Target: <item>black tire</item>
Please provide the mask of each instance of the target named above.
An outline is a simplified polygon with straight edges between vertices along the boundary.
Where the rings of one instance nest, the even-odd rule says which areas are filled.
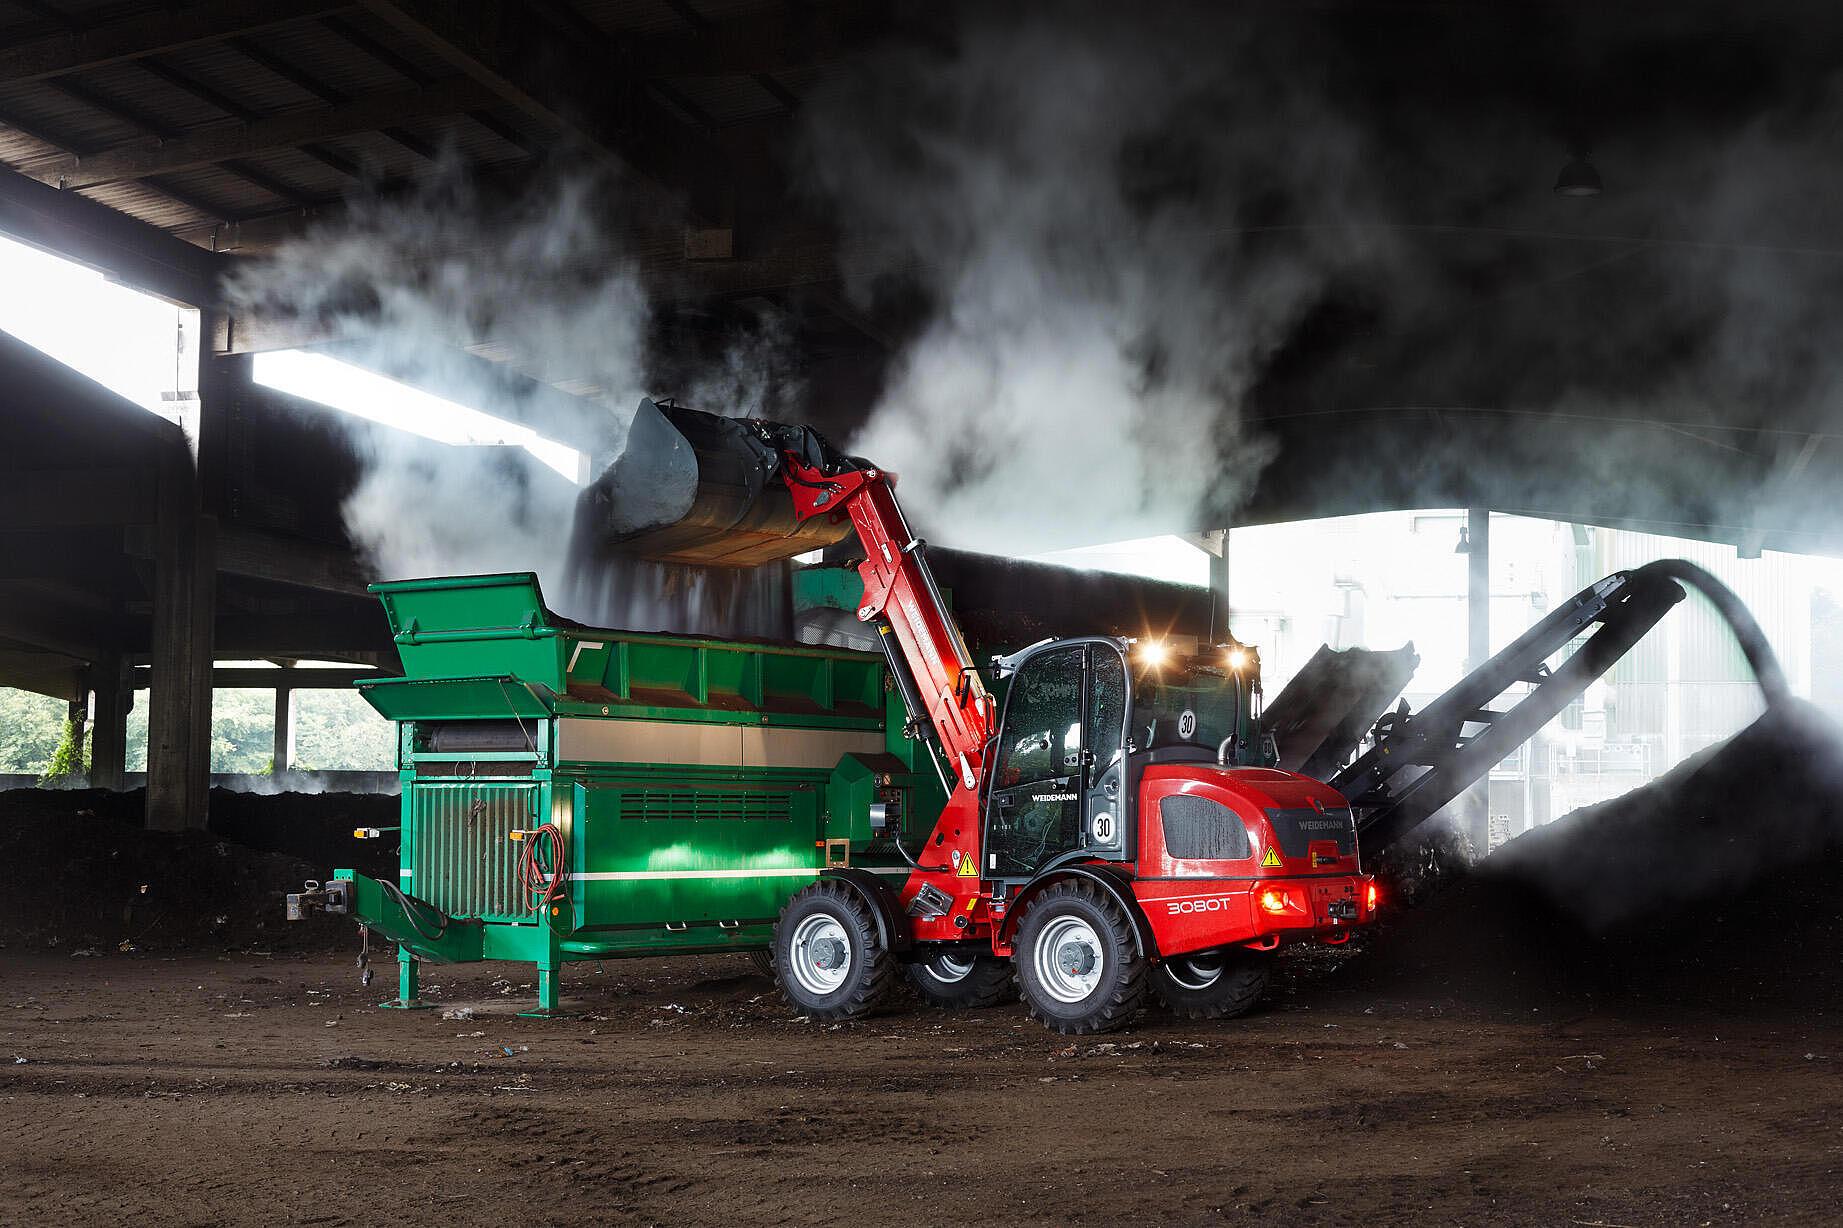
[[[1130,922],[1117,903],[1090,882],[1069,879],[1048,888],[1031,901],[1019,928],[1015,948],[1020,994],[1030,1013],[1056,1032],[1067,1035],[1115,1031],[1127,1025],[1143,1006],[1148,984],[1148,965],[1137,949]],[[1069,956],[1088,962],[1080,967],[1062,962]]]
[[[799,892],[782,911],[775,931],[772,961],[782,995],[799,1012],[821,1021],[859,1019],[884,1005],[900,980],[901,966],[880,938],[876,921],[867,903],[848,884],[823,880]]]
[[[907,969],[910,982],[927,1005],[943,1009],[973,1009],[994,1006],[1010,994],[1013,975],[1011,963],[989,956],[956,951],[943,953],[910,964]]]
[[[1218,950],[1167,959],[1158,965],[1152,977],[1153,988],[1163,1003],[1177,1016],[1195,1020],[1231,1018],[1246,1014],[1260,1002],[1268,987],[1271,970],[1271,957],[1243,950]]]
[[[747,953],[747,957],[755,971],[770,980],[776,980],[775,968],[772,949],[768,950],[752,950]]]

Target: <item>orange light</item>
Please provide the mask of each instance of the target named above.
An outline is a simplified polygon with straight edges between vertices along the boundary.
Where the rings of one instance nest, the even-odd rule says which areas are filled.
[[[1263,891],[1259,898],[1259,905],[1263,911],[1273,914],[1283,914],[1288,910],[1288,904],[1285,894],[1281,891],[1270,888]]]
[[[1367,887],[1365,897],[1365,909],[1372,912],[1377,909],[1379,902],[1379,893],[1377,885],[1372,881]]]

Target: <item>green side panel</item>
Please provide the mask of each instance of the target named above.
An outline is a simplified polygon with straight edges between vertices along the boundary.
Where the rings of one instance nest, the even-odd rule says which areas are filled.
[[[483,958],[483,926],[476,922],[438,918],[426,909],[418,909],[414,918],[407,916],[394,897],[387,894],[376,880],[347,869],[334,871],[334,878],[353,883],[353,914],[356,921],[409,950],[420,958],[438,963],[472,962]]]
[[[792,894],[815,879],[820,863],[817,790],[813,786],[750,780],[721,786],[709,781],[661,775],[600,780],[575,785],[575,866],[586,876],[581,882],[581,928],[762,921],[773,919]]]
[[[536,576],[530,573],[386,582],[369,586],[382,600],[406,676],[414,678],[508,675],[562,692],[567,642],[546,610]]]
[[[528,911],[515,874],[521,844],[511,839],[511,831],[534,829],[548,812],[548,784],[536,781],[493,782],[462,778],[454,781],[412,781],[406,786],[403,804],[403,890],[452,916],[527,923],[538,919]]]
[[[361,682],[355,684],[361,695],[386,718],[398,721],[519,717],[540,720],[555,713],[553,698],[512,676],[440,679],[408,678]]]
[[[869,808],[876,799],[877,772],[858,755],[845,755],[840,761],[827,783],[827,818],[825,836],[830,839],[850,839],[856,845],[871,839]]]

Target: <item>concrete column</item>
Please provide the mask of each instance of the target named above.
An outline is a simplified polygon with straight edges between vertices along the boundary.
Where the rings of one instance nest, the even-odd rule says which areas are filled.
[[[93,700],[93,726],[90,777],[91,787],[120,791],[125,783],[127,720],[133,701],[133,693],[122,657],[116,656],[99,661],[92,667],[89,684]]]
[[[228,441],[226,426],[230,407],[250,376],[248,357],[213,358],[207,339],[213,335],[214,319],[208,311],[182,317],[176,403],[188,448],[162,459],[159,481],[149,713],[147,825],[154,830],[203,829],[207,824],[216,588],[215,514],[221,510]]]
[[[291,765],[293,744],[292,709],[292,689],[285,687],[278,687],[275,692],[272,762],[274,775],[278,777],[289,770]]]
[[[173,831],[205,827],[207,820],[215,599],[215,521],[199,514],[190,457],[171,456],[162,466],[154,584],[146,820],[149,829]]]
[[[87,732],[88,711],[87,696],[70,701],[68,708],[68,718],[77,766],[71,775],[84,777],[84,784],[88,784],[87,775],[82,769],[83,748]]]
[[[1209,531],[1192,540],[1197,540],[1208,556],[1209,589],[1212,601],[1211,642],[1225,642],[1230,636],[1231,591],[1230,586],[1229,529]]]
[[[1488,508],[1474,507],[1467,511],[1467,531],[1469,550],[1467,557],[1467,672],[1475,670],[1490,658],[1490,521]],[[1476,851],[1481,857],[1488,848],[1489,813],[1489,776],[1469,788],[1462,796],[1461,814]]]

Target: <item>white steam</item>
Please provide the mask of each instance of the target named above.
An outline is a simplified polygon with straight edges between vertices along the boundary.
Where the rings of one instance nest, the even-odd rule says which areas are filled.
[[[487,202],[452,165],[432,187],[405,198],[355,200],[343,216],[241,270],[230,288],[233,307],[251,318],[291,319],[341,343],[339,356],[496,417],[522,423],[604,462],[618,450],[629,416],[643,393],[643,352],[649,312],[634,268],[601,218],[603,184],[582,177],[541,185],[513,203]],[[556,595],[567,591],[563,570],[577,487],[517,447],[447,446],[354,419],[348,423],[365,471],[344,507],[347,529],[381,575],[394,577],[528,569],[539,571]],[[507,361],[508,369],[480,361],[479,355]]]
[[[1010,551],[1118,539],[1194,526],[1199,505],[1234,506],[1270,456],[1266,444],[1238,426],[1239,407],[1271,354],[1337,274],[1383,255],[1337,226],[1294,233],[1283,244],[1247,242],[1266,201],[1308,197],[1315,218],[1336,218],[1361,179],[1353,132],[1302,88],[1245,68],[1235,34],[1214,21],[1171,23],[1089,7],[1078,21],[989,17],[973,21],[951,53],[894,55],[811,108],[806,153],[821,190],[838,203],[847,230],[888,254],[849,271],[857,297],[870,298],[886,275],[918,276],[934,302],[930,318],[896,364],[882,399],[851,448],[899,472],[914,514],[953,544]]]

